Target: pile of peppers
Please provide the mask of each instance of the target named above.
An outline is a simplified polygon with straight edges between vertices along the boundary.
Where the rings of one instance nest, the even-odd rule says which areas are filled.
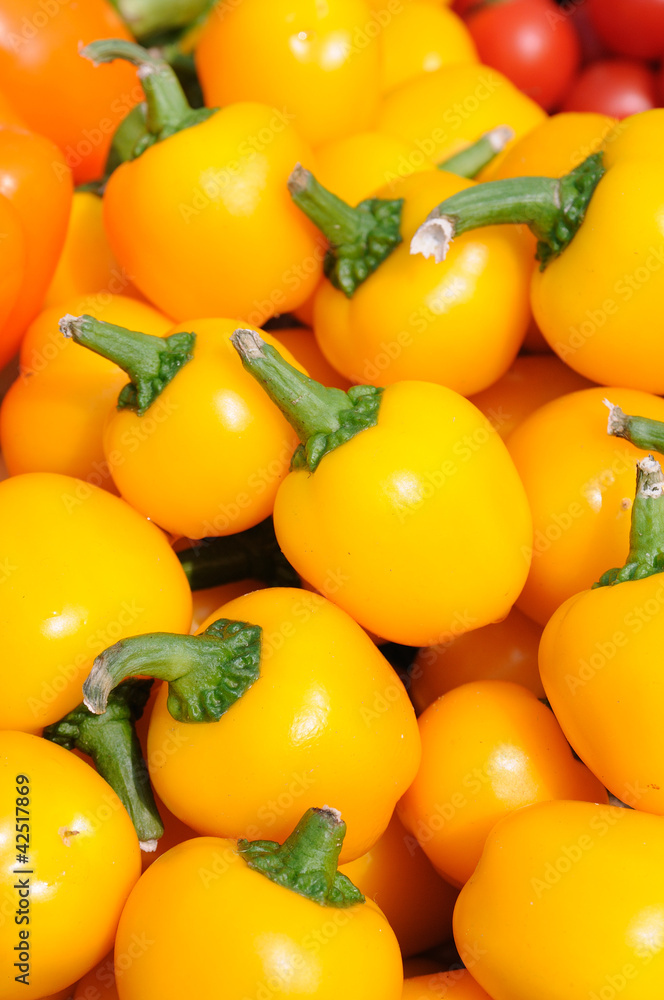
[[[5,1000],[441,1000],[662,1000],[664,986],[664,516],[664,111],[652,103],[636,114],[574,104],[605,45],[614,60],[664,56],[664,27],[651,0],[589,4],[586,13],[552,0],[0,0],[0,999]],[[542,42],[534,64],[523,55],[522,31]]]

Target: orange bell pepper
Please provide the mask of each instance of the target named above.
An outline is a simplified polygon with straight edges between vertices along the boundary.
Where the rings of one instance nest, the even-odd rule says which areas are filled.
[[[61,0],[6,0],[0,11],[0,87],[10,95],[15,108],[30,128],[48,138],[60,148],[77,184],[101,178],[114,131],[129,111],[144,98],[134,70],[119,63],[95,73],[91,66],[78,56],[79,46],[100,38],[116,37],[131,40],[130,35],[112,5],[104,0],[87,0],[83,3],[66,3]]]
[[[471,401],[486,415],[500,436],[506,440],[514,429],[528,416],[549,401],[572,392],[592,387],[593,383],[567,366],[556,357],[550,355],[518,356],[505,375],[488,388],[470,397]]]
[[[104,222],[111,249],[141,292],[162,311],[180,321],[190,317],[237,316],[259,327],[274,314],[287,312],[304,302],[319,281],[321,270],[320,236],[290,201],[285,183],[294,164],[312,155],[286,115],[263,103],[234,103],[219,110],[190,108],[174,72],[163,60],[136,45],[112,39],[87,46],[82,53],[96,63],[126,59],[141,67],[146,94],[148,130],[134,150],[134,159],[121,164],[111,175],[104,193]]]
[[[404,644],[431,645],[506,615],[520,591],[528,568],[531,520],[523,488],[503,444],[485,417],[469,402],[446,387],[427,382],[399,382],[383,390],[364,386],[352,387],[347,394],[323,387],[298,373],[253,332],[237,330],[232,340],[244,363],[297,430],[302,443],[275,498],[274,521],[277,538],[287,559],[306,581],[331,598],[372,633]],[[477,489],[477,482],[492,484],[490,489]],[[458,523],[473,526],[460,533]],[[478,577],[476,559],[484,566]]]
[[[476,46],[466,26],[459,16],[442,5],[435,5],[427,0],[413,0],[398,11],[385,25],[379,36],[381,56],[381,88],[384,95],[400,85],[425,73],[435,72],[441,68],[458,64],[479,62]]]
[[[191,594],[184,572],[162,532],[120,499],[99,488],[76,479],[49,473],[33,473],[11,477],[0,484],[0,551],[3,557],[0,615],[0,661],[15,664],[15,671],[3,671],[0,681],[0,728],[32,731],[57,721],[81,702],[80,684],[97,652],[108,645],[108,640],[135,632],[160,628],[187,631],[191,618]]]
[[[147,760],[155,789],[170,811],[202,834],[219,836],[284,837],[303,809],[322,798],[336,804],[349,828],[341,861],[350,861],[369,850],[386,829],[397,801],[413,779],[421,755],[415,715],[402,684],[373,642],[353,620],[321,596],[290,588],[269,588],[239,597],[214,613],[202,624],[197,635],[140,635],[109,648],[98,659],[84,686],[86,704],[97,714],[103,713],[109,691],[125,677],[138,673],[170,681],[161,687],[150,718]],[[205,798],[192,799],[189,779],[193,768],[207,787]],[[370,787],[363,777],[372,774]]]
[[[199,320],[175,328],[163,339],[83,316],[64,316],[60,329],[80,344],[120,366],[131,380],[121,392],[115,412],[110,415],[104,431],[104,450],[108,468],[121,495],[134,507],[172,534],[195,538],[232,534],[252,527],[270,515],[278,485],[287,474],[289,462],[297,443],[296,435],[240,363],[228,339],[237,321],[226,319]]]
[[[205,836],[178,846],[145,872],[123,911],[116,942],[116,970],[123,1000],[180,1000],[184,997],[212,997],[222,989],[224,1000],[241,1000],[253,996],[316,996],[317,1000],[337,1000],[339,996],[361,997],[365,1000],[400,1000],[403,980],[398,944],[383,913],[336,870],[345,827],[337,812],[328,807],[308,810],[283,845],[273,841],[233,841]],[[137,935],[152,942],[123,970],[119,959],[129,951]],[[192,912],[198,916],[196,935],[202,958],[192,965],[189,942]],[[175,897],[179,905],[168,905]]]
[[[399,86],[384,98],[377,120],[378,130],[397,137],[408,143],[413,152],[420,151],[436,164],[475,142],[478,136],[501,124],[510,125],[514,132],[512,144],[546,119],[546,114],[536,103],[522,93],[497,71],[475,62],[442,67],[435,72],[423,74]]]
[[[603,401],[606,394],[626,411],[664,420],[664,401],[658,397],[624,388],[592,388],[568,394],[546,404],[527,417],[510,435],[508,447],[526,491],[533,517],[532,560],[528,579],[516,602],[519,609],[543,626],[559,606],[571,596],[591,586],[608,566],[618,564],[628,545],[635,462],[648,453],[626,441],[613,439],[606,435],[606,411]]]
[[[196,50],[196,64],[207,106],[215,106],[250,101],[273,105],[284,112],[300,134],[314,145],[364,130],[373,124],[379,97],[380,52],[376,36],[381,29],[380,21],[364,0],[335,0],[334,4],[322,4],[312,0],[245,0],[231,5],[221,0],[211,11]],[[390,20],[398,19],[398,15],[386,10],[381,13]]]
[[[553,801],[515,810],[491,831],[478,869],[459,895],[454,916],[455,940],[462,960],[490,997],[547,1000],[601,1000],[623,996],[635,1000],[654,1000],[661,995],[664,972],[661,900],[664,893],[664,878],[659,861],[664,851],[664,825],[660,818],[633,810],[581,802]]]
[[[511,682],[486,680],[458,686],[428,707],[418,720],[422,739],[422,760],[418,774],[399,804],[398,813],[406,828],[415,836],[439,874],[458,887],[466,883],[479,863],[486,837],[496,822],[508,813],[534,803],[556,799],[608,802],[608,796],[602,784],[584,764],[574,758],[553,713],[531,692]]]
[[[107,322],[142,328],[147,334],[162,337],[171,329],[171,321],[146,304],[128,298],[102,293],[71,298],[44,310],[29,327],[21,345],[19,375],[0,405],[0,443],[6,463],[12,475],[28,472],[55,472],[75,477],[117,493],[103,449],[103,431],[107,420],[127,379],[125,373],[115,364],[90,352],[80,350],[60,333],[58,324],[63,312],[78,314],[85,312]]]
[[[659,672],[654,667],[662,633],[662,605],[664,595],[664,477],[660,465],[651,456],[639,461],[628,556],[623,567],[605,572],[594,587],[569,598],[552,617],[544,631],[540,648],[540,669],[545,689],[562,727],[576,752],[620,800],[638,810],[664,815],[664,767],[661,760],[661,716],[664,703],[664,689]]]
[[[4,1000],[16,1000],[24,996],[43,997],[67,987],[96,964],[112,946],[120,914],[130,892],[140,875],[139,845],[132,824],[118,797],[94,770],[68,752],[34,735],[5,731],[0,734],[0,758],[3,768],[3,793],[5,805],[0,823],[0,886],[5,910],[12,908],[0,924],[0,947],[5,957],[0,975],[0,989]],[[76,934],[76,947],[71,947],[73,930]]]
[[[523,339],[529,319],[529,287],[531,267],[528,244],[514,231],[508,240],[497,226],[455,244],[455,255],[445,270],[410,254],[409,240],[438,193],[464,191],[474,185],[451,171],[428,170],[404,176],[353,208],[321,185],[310,171],[298,168],[288,181],[294,201],[321,229],[332,245],[324,263],[326,277],[314,299],[314,330],[321,349],[332,365],[353,381],[383,387],[407,378],[439,382],[464,395],[480,391],[502,376],[513,361]]]
[[[23,230],[25,250],[25,269],[16,302],[0,330],[0,368],[15,354],[28,326],[40,310],[64,244],[72,201],[72,175],[59,150],[46,138],[14,127],[0,128],[0,189],[10,201]],[[22,256],[17,249],[14,271]]]
[[[496,680],[511,681],[529,689],[539,698],[545,696],[538,669],[538,650],[542,628],[514,607],[503,620],[465,633],[443,645],[421,648],[409,672],[409,690],[417,712],[421,713],[439,697],[466,683],[483,680]]]

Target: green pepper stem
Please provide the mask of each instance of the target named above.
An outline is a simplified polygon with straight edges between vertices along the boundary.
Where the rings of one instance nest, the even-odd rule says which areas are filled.
[[[353,208],[321,185],[311,172],[297,164],[288,181],[288,188],[294,202],[321,231],[331,245],[324,262],[324,271],[330,282],[348,297],[352,296],[361,283],[372,274],[402,240],[400,226],[403,199],[366,199]]]
[[[495,128],[484,134],[475,142],[446,160],[437,164],[437,169],[470,179],[474,178],[496,157],[515,136],[514,130],[509,126],[503,125]]]
[[[163,140],[182,130],[207,120],[217,110],[205,108],[191,109],[175,73],[165,60],[158,55],[134,43],[119,39],[100,39],[80,49],[80,55],[92,61],[94,65],[123,59],[138,67],[138,75],[146,97],[145,134],[140,136],[133,155],[138,156],[153,144]]]
[[[630,536],[630,547],[626,562],[623,567],[612,569],[604,573],[595,587],[611,586],[618,583],[641,579],[664,571],[664,477],[660,464],[650,455],[637,463],[636,495],[632,509]]]
[[[147,769],[135,730],[135,721],[141,716],[149,695],[152,681],[130,680],[111,693],[106,710],[102,715],[94,715],[82,704],[58,722],[45,728],[43,737],[70,750],[77,749],[91,757],[99,773],[115,791],[129,814],[143,850],[148,852],[156,850],[157,842],[164,832],[150,783]]]
[[[626,415],[620,407],[605,399],[604,403],[609,409],[608,434],[626,439],[640,449],[649,451],[653,450],[664,455],[664,423],[648,418],[637,416]]]
[[[272,517],[255,526],[233,535],[205,539],[190,548],[177,553],[192,590],[199,590],[248,579],[261,580],[270,587],[301,587],[300,578],[281,551],[276,539]]]
[[[110,174],[123,163],[133,159],[137,148],[141,147],[150,141],[151,134],[147,125],[147,105],[143,102],[131,110],[120,123],[114,134],[104,169],[104,177],[106,181]]]
[[[594,191],[605,171],[601,154],[593,154],[578,167],[560,179],[540,177],[513,178],[480,184],[457,193],[435,207],[413,237],[410,247],[411,254],[421,254],[426,258],[433,256],[437,263],[443,261],[454,237],[480,227],[504,224],[527,224],[538,240],[537,257],[543,269],[568,246],[582,223]]]
[[[118,7],[120,14],[134,36],[140,38],[186,26],[197,18],[212,5],[210,0],[118,0]]]
[[[118,408],[131,408],[141,416],[157,398],[181,368],[192,359],[195,333],[177,333],[163,338],[134,331],[98,320],[88,315],[77,317],[67,314],[59,322],[60,331],[76,343],[91,350],[116,364],[127,373],[131,381],[121,392],[118,401]]]
[[[248,866],[281,886],[297,893],[323,906],[344,908],[363,903],[364,897],[348,878],[336,870],[346,830],[346,826],[337,810],[325,807],[308,809],[293,832],[282,845],[271,841],[238,841],[238,850]]]
[[[219,618],[201,634],[194,636],[166,633],[154,633],[127,638],[104,650],[96,659],[83,687],[84,704],[94,715],[105,712],[110,693],[125,677],[147,676],[169,682],[168,711],[177,721],[194,723],[216,721],[233,705],[258,678],[261,652],[261,627]]]
[[[347,441],[356,434],[376,423],[382,390],[371,386],[353,386],[347,393],[337,388],[327,388],[292,367],[275,348],[265,342],[255,331],[240,328],[235,331],[230,339],[241,358],[244,366],[276,404],[295,430],[302,444],[293,457],[292,467],[305,467],[313,472],[326,454]]]

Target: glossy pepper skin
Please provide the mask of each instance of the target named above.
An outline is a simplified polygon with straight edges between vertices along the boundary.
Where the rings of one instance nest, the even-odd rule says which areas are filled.
[[[275,527],[282,550],[301,575],[373,633],[404,644],[431,645],[505,616],[521,589],[527,573],[531,528],[530,512],[521,483],[500,439],[486,419],[470,403],[446,387],[423,382],[401,382],[384,389],[376,423],[326,455],[312,476],[305,468],[292,471],[280,486],[275,502]],[[459,521],[470,527],[460,534]],[[483,569],[477,574],[478,559]]]
[[[546,692],[563,729],[576,751],[617,797],[637,810],[664,815],[664,770],[661,765],[662,740],[660,722],[664,693],[658,672],[654,667],[653,653],[661,641],[661,608],[664,597],[664,579],[659,575],[594,590],[586,590],[570,598],[554,613],[544,632],[540,649],[540,668]]]
[[[0,128],[0,191],[11,203],[23,231],[25,256],[23,278],[15,303],[0,331],[0,369],[9,361],[18,348],[27,327],[39,312],[64,244],[72,201],[72,175],[60,151],[46,137],[15,127]]]
[[[519,355],[503,377],[483,391],[470,397],[472,402],[489,418],[502,438],[506,441],[514,429],[520,425],[526,417],[550,401],[573,392],[592,387],[592,383],[561,362],[556,356],[548,355]]]
[[[631,810],[579,802],[548,802],[516,811],[496,825],[489,836],[480,864],[460,895],[454,914],[455,939],[462,959],[470,962],[473,976],[495,1000],[559,1000],[563,995],[570,1000],[593,1000],[614,991],[630,1000],[657,1000],[664,986],[664,954],[662,946],[662,903],[664,880],[659,860],[664,848],[664,828],[660,818]]]
[[[498,820],[518,808],[551,799],[578,799],[595,802],[608,802],[605,788],[587,768],[574,758],[563,733],[552,712],[528,690],[510,682],[486,680],[463,685],[446,694],[426,709],[418,720],[422,739],[422,760],[418,774],[397,808],[402,822],[412,832],[439,873],[458,887],[468,882],[480,858],[487,835]]]
[[[351,205],[355,205],[375,192],[400,177],[431,168],[431,161],[422,153],[412,155],[409,144],[399,138],[376,131],[366,131],[341,138],[324,144],[316,149],[316,175],[321,184]]]
[[[177,321],[196,316],[238,316],[258,326],[276,313],[287,312],[302,303],[314,289],[321,273],[314,227],[291,205],[285,183],[295,162],[311,159],[309,148],[286,117],[265,104],[236,103],[223,108],[207,120],[158,142],[136,159],[120,166],[111,176],[104,195],[104,219],[109,242],[118,260],[149,300]]]
[[[116,958],[126,953],[135,935],[146,934],[152,942],[120,977],[118,965],[118,980],[122,1000],[178,1000],[187,995],[213,996],[222,989],[225,1000],[243,1000],[248,996],[272,993],[280,997],[333,1000],[341,995],[356,996],[371,1000],[400,1000],[403,979],[398,944],[383,914],[370,899],[342,908],[322,905],[250,868],[241,852],[242,843],[203,836],[174,848],[149,868],[135,888],[123,912],[116,943]],[[193,912],[201,919],[196,935],[204,956],[193,968],[186,944]]]
[[[615,157],[615,162],[600,181],[588,207],[584,223],[566,250],[542,272],[534,272],[531,296],[534,316],[544,336],[559,357],[585,377],[604,385],[619,385],[659,394],[664,392],[662,330],[659,304],[664,286],[664,254],[661,248],[662,240],[661,143],[656,125],[652,131],[652,152],[647,158]],[[627,132],[623,142],[629,145]]]
[[[377,193],[378,197],[404,199],[400,227],[402,242],[356,290],[350,299],[328,281],[322,282],[314,301],[314,330],[321,349],[332,365],[352,381],[382,386],[410,378],[438,382],[465,396],[483,390],[500,378],[512,364],[524,337],[529,320],[528,289],[531,269],[529,244],[520,234],[495,227],[458,238],[445,264],[439,265],[410,254],[409,242],[419,223],[437,200],[473,186],[471,182],[445,171],[431,170],[400,178]]]
[[[195,333],[195,339],[187,360],[145,411],[140,413],[134,408],[117,408],[109,414],[103,434],[104,454],[111,475],[123,499],[170,533],[195,539],[232,534],[256,525],[271,514],[278,486],[286,475],[298,437],[243,368],[229,341],[237,321],[222,318],[188,321],[170,330],[168,336]]]
[[[664,109],[659,108],[629,116],[614,125],[606,140],[604,158],[607,169],[619,162],[626,162],[630,160],[638,160],[655,156],[660,159],[664,152],[664,146],[658,138],[664,125]]]
[[[2,871],[0,887],[7,910],[10,900],[13,906],[0,926],[0,943],[5,957],[0,975],[2,996],[10,1000],[22,997],[35,1000],[65,988],[94,966],[112,946],[121,911],[140,874],[140,849],[131,821],[117,796],[95,770],[65,750],[37,736],[3,730],[0,734],[0,760],[3,801],[12,803],[11,811],[5,807],[0,823]],[[22,961],[19,947],[27,940],[29,948],[26,968],[15,969],[11,963]],[[26,911],[20,899],[28,899],[28,921],[15,918],[15,911]],[[18,864],[17,845],[28,848],[20,853],[28,863]],[[21,892],[19,881],[31,891]],[[14,978],[27,973],[26,981]],[[70,947],[75,934],[76,948]]]
[[[101,177],[114,131],[131,108],[143,99],[141,88],[131,67],[118,63],[95,72],[88,62],[78,57],[79,46],[100,38],[116,37],[130,40],[131,36],[110,3],[100,0],[87,0],[83,3],[58,3],[55,8],[28,0],[9,0],[0,10],[0,86],[11,94],[16,109],[31,129],[47,137],[59,147],[73,170],[77,185]]]
[[[448,940],[452,933],[452,913],[457,894],[454,888],[438,876],[415,840],[404,827],[395,812],[383,836],[369,851],[355,861],[342,865],[340,869],[364,895],[375,901],[385,915],[398,940],[404,959],[425,951],[442,941]]]
[[[477,62],[445,67],[433,73],[424,74],[395,88],[383,101],[377,121],[378,129],[408,142],[413,151],[420,150],[430,157],[432,163],[437,163],[477,140],[478,136],[500,124],[510,124],[517,140],[545,120],[545,113],[536,103],[519,91],[499,72]]]
[[[126,374],[113,363],[90,352],[82,350],[60,333],[58,323],[64,313],[87,313],[105,321],[143,330],[155,336],[165,336],[172,324],[170,320],[146,304],[122,296],[100,293],[93,295],[72,297],[42,311],[27,330],[21,346],[20,359],[21,372],[0,405],[0,441],[4,458],[11,475],[29,472],[53,472],[76,477],[116,493],[109,465],[104,457],[103,432],[107,419],[115,407],[119,393],[128,380]]]
[[[13,668],[2,672],[0,724],[5,729],[35,731],[61,718],[81,702],[81,684],[96,653],[116,638],[155,628],[187,632],[191,616],[191,597],[186,578],[164,535],[120,499],[95,486],[73,478],[49,473],[33,473],[12,477],[0,484],[0,550],[3,554],[2,601],[0,612],[0,660]]]
[[[381,53],[381,77],[382,91],[385,95],[400,85],[425,73],[434,72],[443,67],[466,63],[475,63],[479,61],[475,44],[466,26],[459,16],[440,5],[434,5],[426,0],[415,0],[405,6],[385,24],[379,38]]]
[[[320,800],[334,801],[348,827],[342,862],[360,856],[376,842],[386,828],[396,804],[417,771],[420,753],[416,719],[402,684],[372,642],[350,618],[321,596],[287,588],[272,588],[237,598],[212,614],[199,628],[199,634],[218,617],[260,626],[262,630],[259,678],[217,722],[199,723],[176,722],[167,709],[167,687],[163,684],[151,716],[148,743],[148,766],[157,793],[172,812],[202,834],[284,838],[306,807]],[[207,789],[204,798],[191,796],[190,777],[195,771]]]
[[[605,115],[586,112],[567,112],[555,114],[547,118],[515,142],[500,161],[489,165],[481,175],[481,180],[494,180],[524,176],[562,176],[579,165],[589,156],[606,148],[607,138],[616,124],[616,120]]]
[[[453,237],[491,224],[527,224],[538,239],[537,252],[540,268],[532,274],[531,299],[534,317],[545,339],[564,362],[592,381],[660,393],[664,388],[661,322],[658,311],[663,285],[661,162],[662,158],[661,117],[652,120],[650,152],[643,152],[643,133],[636,133],[633,151],[630,130],[619,131],[616,141],[620,146],[606,163],[603,152],[595,153],[563,177],[533,177],[495,181],[448,199],[433,209],[412,240],[411,249],[442,261]],[[605,141],[607,150],[613,145],[610,132]]]
[[[664,420],[664,402],[657,397],[623,388],[593,388],[565,395],[545,405],[526,418],[510,436],[508,447],[526,491],[533,517],[532,562],[528,579],[517,601],[518,608],[543,627],[560,605],[573,595],[590,587],[609,566],[618,565],[628,548],[635,462],[647,454],[625,440],[611,438],[606,434],[607,412],[603,402],[606,395],[628,413],[638,413],[660,420]]]
[[[245,0],[231,7],[222,2],[212,9],[196,50],[196,64],[207,106],[215,106],[247,101],[260,101],[285,111],[298,132],[313,146],[363,130],[373,124],[379,97],[380,52],[375,30],[381,25],[364,0],[338,0],[333,4],[320,4],[312,0]]]
[[[502,621],[486,625],[452,638],[446,644],[422,648],[418,653],[409,673],[409,691],[417,712],[421,713],[438,698],[463,684],[475,681],[492,680],[510,681],[525,687],[539,698],[545,696],[538,669],[538,648],[543,629],[516,608],[512,609]]]
[[[554,614],[544,631],[540,648],[540,669],[547,694],[568,739],[579,755],[617,797],[638,810],[664,815],[664,769],[661,762],[662,739],[660,722],[664,690],[653,662],[661,640],[661,605],[664,598],[664,476],[658,463],[650,456],[638,462],[636,495],[633,506],[629,553],[623,567],[605,572],[594,587],[571,598]]]

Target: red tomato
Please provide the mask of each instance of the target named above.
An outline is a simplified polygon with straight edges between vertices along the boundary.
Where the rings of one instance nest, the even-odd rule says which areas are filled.
[[[660,57],[664,51],[664,0],[588,0],[588,12],[599,36],[612,50],[623,55],[647,59]]]
[[[452,7],[453,11],[461,16],[465,16],[473,7],[478,6],[478,2],[482,0],[454,0]]]
[[[581,55],[580,44],[572,22],[552,0],[503,0],[503,2],[491,3],[469,12],[466,23],[478,50],[481,61],[505,74],[517,87],[548,110],[557,107],[567,91],[580,63]]]
[[[657,73],[656,85],[657,101],[658,107],[664,107],[664,62]]]
[[[606,59],[596,61],[583,70],[569,91],[562,107],[562,111],[587,112],[595,112],[618,118],[622,118],[657,107],[655,75],[645,64],[629,59]]]
[[[568,5],[560,9],[560,13],[570,17],[580,41],[582,57],[582,64],[584,65],[609,55],[608,49],[597,33],[586,3],[582,2],[570,9]]]

